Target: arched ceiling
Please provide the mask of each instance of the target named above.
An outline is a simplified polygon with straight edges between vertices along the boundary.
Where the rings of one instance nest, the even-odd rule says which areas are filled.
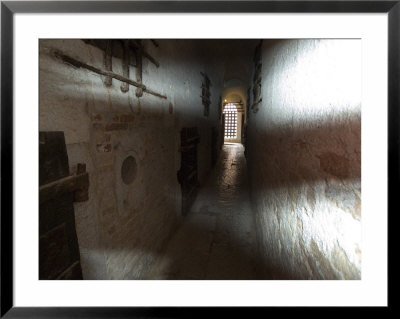
[[[223,82],[223,91],[221,95],[223,102],[241,102],[239,108],[246,112],[247,92],[251,79],[253,70],[253,59],[254,51],[259,42],[258,39],[205,39],[199,41],[199,48],[213,57],[213,60],[222,66],[221,70]]]
[[[204,39],[199,42],[202,49],[213,55],[216,60],[219,60],[224,67],[224,71],[223,80],[225,84],[231,81],[240,81],[247,84],[251,76],[253,64],[253,58],[254,50],[260,40],[256,39]],[[231,86],[238,86],[238,83],[235,83]],[[228,87],[226,84],[224,87]]]
[[[243,110],[243,112],[246,112],[246,107],[247,95],[246,88],[243,86],[235,86],[237,87],[233,87],[225,88],[222,93],[222,100],[226,103],[241,103],[241,105],[238,105],[238,110]]]

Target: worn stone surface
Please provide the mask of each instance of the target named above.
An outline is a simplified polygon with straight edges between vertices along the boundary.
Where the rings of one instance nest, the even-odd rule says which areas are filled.
[[[222,280],[233,280],[238,279],[247,280],[258,279],[255,272],[256,256],[256,244],[254,218],[250,205],[248,190],[246,161],[243,152],[243,146],[239,144],[224,144],[221,155],[214,169],[201,189],[189,214],[166,247],[148,275],[147,279]]]
[[[248,165],[250,169],[253,202],[256,214],[260,258],[264,264],[262,270],[264,278],[275,279],[361,279],[361,81],[361,42],[357,40],[264,40],[262,55],[262,101],[256,114],[250,113],[248,137]]]

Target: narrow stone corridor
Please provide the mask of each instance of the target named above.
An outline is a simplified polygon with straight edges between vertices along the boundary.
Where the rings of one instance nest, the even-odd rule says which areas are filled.
[[[362,228],[361,184],[361,40],[355,39],[99,39],[41,39],[39,47],[39,134],[39,219],[40,279],[127,280],[161,279],[204,280],[360,280],[363,256]]]
[[[150,272],[147,279],[220,280],[233,280],[238,279],[249,280],[256,279],[254,267],[254,258],[256,250],[255,227],[249,199],[246,161],[244,155],[244,149],[241,144],[233,143],[226,143],[223,147],[218,161],[204,185],[200,188],[196,199],[189,213],[180,227],[168,243],[163,253],[157,261]]]

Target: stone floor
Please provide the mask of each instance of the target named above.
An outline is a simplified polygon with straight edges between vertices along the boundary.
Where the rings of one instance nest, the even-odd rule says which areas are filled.
[[[255,227],[249,199],[246,162],[241,144],[231,144],[224,145],[218,161],[207,181],[199,190],[196,200],[182,225],[174,235],[150,272],[147,279],[222,280],[231,280],[240,279],[247,280],[256,279],[254,267],[255,245]]]

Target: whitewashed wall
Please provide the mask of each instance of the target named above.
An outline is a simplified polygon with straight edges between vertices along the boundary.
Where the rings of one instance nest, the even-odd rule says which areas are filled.
[[[361,85],[361,40],[264,40],[262,51],[262,102],[257,113],[250,112],[248,144],[248,165],[251,175],[252,197],[257,219],[260,256],[264,263],[262,270],[265,278],[280,279],[360,279],[361,275]]]

